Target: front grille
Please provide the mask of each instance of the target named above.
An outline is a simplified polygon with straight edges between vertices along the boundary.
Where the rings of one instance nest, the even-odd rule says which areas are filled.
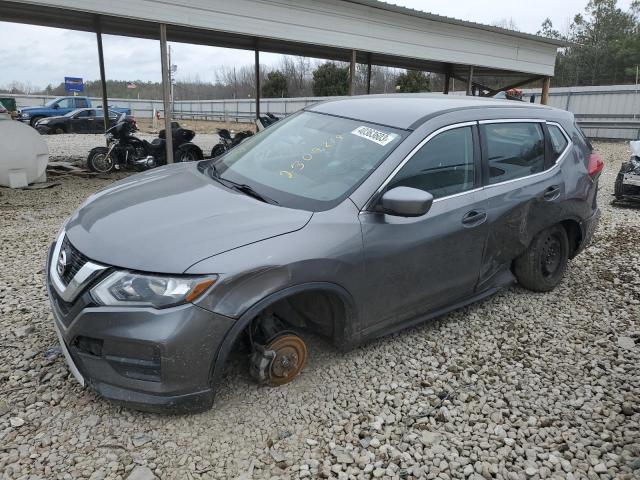
[[[68,266],[61,277],[61,279],[66,287],[77,273],[85,264],[90,260],[81,253],[69,242],[67,237],[65,236],[61,247],[61,251],[65,251]]]

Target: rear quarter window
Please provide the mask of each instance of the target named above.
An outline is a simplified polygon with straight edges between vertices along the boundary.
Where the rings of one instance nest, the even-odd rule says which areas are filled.
[[[547,126],[550,138],[551,145],[552,149],[552,160],[555,162],[562,154],[568,146],[568,142],[565,136],[562,131],[558,126],[549,124]]]

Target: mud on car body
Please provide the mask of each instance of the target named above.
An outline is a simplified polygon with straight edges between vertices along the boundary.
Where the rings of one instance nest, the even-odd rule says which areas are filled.
[[[602,163],[576,127],[571,113],[524,103],[439,96],[392,95],[360,97],[317,104],[273,125],[216,159],[167,166],[127,178],[89,198],[63,226],[49,253],[48,286],[57,329],[68,361],[77,378],[107,398],[139,408],[166,411],[196,410],[210,407],[229,352],[242,338],[251,346],[251,371],[258,381],[278,385],[292,380],[303,368],[308,354],[303,338],[306,331],[329,337],[339,348],[348,348],[476,301],[515,281],[534,291],[549,291],[561,281],[569,260],[589,243],[598,220],[596,189]]]

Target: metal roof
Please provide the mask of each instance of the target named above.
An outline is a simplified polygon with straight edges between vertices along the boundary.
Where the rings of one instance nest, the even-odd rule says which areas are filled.
[[[527,33],[495,26],[469,21],[454,18],[431,13],[378,0],[344,0],[350,2],[368,6],[392,12],[400,13],[448,24],[474,28],[507,35],[519,38],[527,39],[550,44],[559,47],[566,47],[570,43],[566,41]]]
[[[357,50],[357,62],[453,74],[465,78],[472,64],[476,76],[509,76],[520,78],[553,75],[557,48],[565,44],[559,41],[499,28],[453,19],[373,0],[249,0],[108,0],[0,0],[0,20],[95,32],[98,17],[103,33],[136,37],[158,39],[160,24],[166,24],[169,41],[252,50],[257,47],[261,51],[345,61],[350,60],[352,50]]]

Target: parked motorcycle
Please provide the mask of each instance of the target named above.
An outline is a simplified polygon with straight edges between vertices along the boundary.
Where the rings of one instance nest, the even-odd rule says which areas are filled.
[[[247,130],[232,134],[228,129],[219,129],[217,132],[220,138],[219,143],[214,146],[211,153],[211,158],[216,158],[237,145],[247,138],[253,135],[252,131]],[[258,132],[266,128],[281,119],[270,112],[267,114],[259,117],[256,121],[256,126]]]
[[[227,129],[219,129],[217,133],[219,137],[219,143],[212,148],[211,157],[215,158],[223,154],[240,143],[247,138],[254,134],[249,130],[238,132],[233,134]]]
[[[140,171],[166,164],[166,133],[164,129],[159,132],[158,138],[149,141],[135,137],[133,133],[138,130],[135,123],[128,121],[124,113],[118,117],[117,123],[105,133],[107,139],[108,147],[96,147],[91,150],[87,159],[87,166],[92,172],[105,173],[125,168],[130,168]],[[193,130],[181,128],[178,122],[172,122],[172,131],[174,158],[175,163],[204,159],[202,150],[190,141],[196,136]]]

